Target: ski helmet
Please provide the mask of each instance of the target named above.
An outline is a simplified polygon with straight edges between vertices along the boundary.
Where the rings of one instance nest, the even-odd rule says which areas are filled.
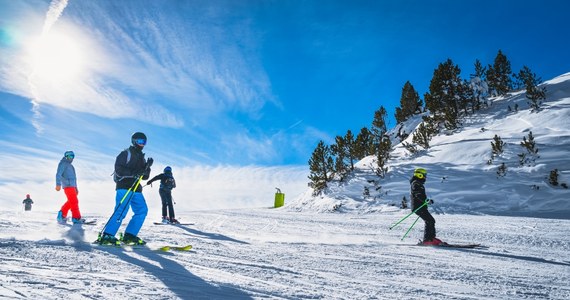
[[[427,170],[423,168],[416,168],[413,176],[419,179],[425,179],[427,175]]]
[[[28,194],[27,193],[26,198],[30,198],[30,195]]]
[[[70,160],[74,159],[75,155],[73,151],[66,151],[64,154],[64,156],[65,158]]]
[[[172,172],[172,168],[170,166],[166,166],[168,167],[165,167],[164,171],[165,173],[170,172]]]
[[[136,132],[132,135],[131,139],[132,143],[133,146],[137,147],[137,146],[141,148],[145,146],[147,141],[147,138],[145,134],[141,132]]]

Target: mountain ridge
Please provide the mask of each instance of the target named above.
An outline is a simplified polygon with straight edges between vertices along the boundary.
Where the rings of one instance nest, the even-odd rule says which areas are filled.
[[[570,164],[567,157],[570,152],[570,73],[566,73],[540,84],[547,89],[546,97],[539,112],[533,112],[527,103],[524,91],[513,92],[503,97],[491,98],[489,107],[463,118],[461,128],[453,132],[441,132],[432,138],[429,148],[412,155],[403,145],[404,141],[412,144],[412,134],[422,121],[422,115],[416,115],[389,131],[393,144],[386,176],[382,179],[374,174],[375,157],[369,155],[357,163],[355,172],[342,182],[332,181],[321,196],[312,196],[311,188],[289,203],[286,208],[299,211],[310,210],[321,212],[337,211],[363,213],[393,210],[400,206],[404,196],[409,203],[409,180],[416,166],[428,169],[427,194],[435,200],[434,209],[443,213],[459,213],[541,217],[570,218],[570,190],[559,185],[555,187],[549,183],[549,172],[558,169],[558,183],[570,184]],[[526,139],[531,131],[539,154],[535,162],[520,166],[519,155],[527,151],[519,144]],[[503,153],[492,158],[491,142],[496,134],[505,144]],[[411,134],[401,142],[396,136],[401,129]],[[498,168],[504,163],[506,167],[505,177],[498,175]],[[365,196],[367,190],[371,196]]]

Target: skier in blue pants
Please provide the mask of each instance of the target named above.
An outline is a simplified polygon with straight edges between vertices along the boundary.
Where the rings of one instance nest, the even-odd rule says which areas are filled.
[[[118,244],[119,240],[115,236],[128,212],[131,207],[134,214],[126,227],[122,242],[128,244],[143,245],[147,243],[140,238],[139,239],[138,234],[146,218],[148,212],[148,208],[144,197],[142,193],[142,186],[139,179],[141,177],[145,180],[149,179],[153,159],[149,158],[145,161],[144,154],[142,150],[146,144],[147,139],[145,134],[141,132],[137,132],[132,135],[131,139],[132,145],[117,156],[115,163],[115,174],[116,190],[115,209],[100,238],[99,243],[104,244]]]
[[[135,239],[135,244],[144,244],[144,241],[137,236],[146,218],[148,212],[148,208],[144,196],[141,192],[129,192],[122,204],[120,202],[128,191],[124,189],[116,190],[116,199],[115,212],[105,230],[105,233],[114,236],[120,227],[123,220],[126,216],[130,208],[133,210],[133,215],[126,228],[123,240]],[[129,197],[131,201],[128,201]]]

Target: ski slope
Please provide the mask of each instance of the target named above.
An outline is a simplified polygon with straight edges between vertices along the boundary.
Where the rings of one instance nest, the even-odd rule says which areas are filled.
[[[107,218],[100,215],[86,215],[99,221],[95,226],[63,226],[55,223],[55,213],[40,211],[24,212],[0,211],[0,298],[15,299],[335,299],[570,299],[570,261],[568,254],[570,239],[563,228],[570,228],[570,221],[534,218],[436,214],[438,236],[446,241],[456,243],[477,242],[489,247],[482,249],[450,249],[414,246],[423,233],[423,225],[416,225],[408,238],[402,241],[401,237],[414,220],[410,218],[392,230],[387,229],[409,211],[386,207],[383,211],[367,214],[345,213],[323,214],[263,208],[235,210],[180,212],[181,219],[195,225],[183,226],[156,226],[148,218],[139,236],[147,240],[151,249],[167,244],[193,244],[191,252],[163,252],[144,249],[125,249],[91,244]]]
[[[290,209],[301,211],[328,211],[335,210],[369,212],[376,211],[387,205],[400,206],[404,196],[409,201],[409,181],[415,168],[421,167],[427,169],[428,173],[425,185],[428,196],[436,201],[434,208],[449,213],[524,216],[568,219],[570,215],[570,162],[568,158],[570,151],[570,72],[547,81],[541,85],[547,89],[546,98],[539,112],[533,112],[529,107],[524,91],[515,92],[503,97],[490,99],[489,106],[462,119],[462,127],[452,132],[444,130],[432,138],[428,149],[418,148],[418,153],[411,154],[396,136],[400,128],[410,135],[403,141],[412,144],[412,133],[422,121],[421,115],[417,115],[388,132],[392,138],[393,148],[386,166],[388,170],[384,178],[378,177],[374,172],[376,161],[374,156],[367,157],[356,163],[354,173],[341,182],[337,180],[330,182],[322,195],[314,197],[311,189],[287,204]],[[534,137],[539,156],[534,163],[521,165],[518,154],[527,152],[520,144],[531,132]],[[496,134],[504,143],[504,151],[489,162],[492,156],[491,142]],[[555,186],[549,183],[550,172],[557,169],[559,185]],[[497,172],[502,163],[507,169],[505,176],[499,176]],[[365,187],[370,191],[370,196],[363,196]]]

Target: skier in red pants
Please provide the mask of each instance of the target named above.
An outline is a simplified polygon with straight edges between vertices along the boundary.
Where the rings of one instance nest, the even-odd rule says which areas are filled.
[[[75,156],[73,151],[66,151],[58,166],[56,174],[56,185],[55,190],[60,191],[62,187],[67,198],[67,200],[61,208],[62,209],[58,212],[57,221],[60,223],[67,223],[67,214],[71,209],[72,217],[72,222],[75,224],[80,224],[85,222],[85,219],[81,218],[81,214],[79,208],[79,202],[77,196],[78,195],[77,182],[75,170],[72,163]]]

